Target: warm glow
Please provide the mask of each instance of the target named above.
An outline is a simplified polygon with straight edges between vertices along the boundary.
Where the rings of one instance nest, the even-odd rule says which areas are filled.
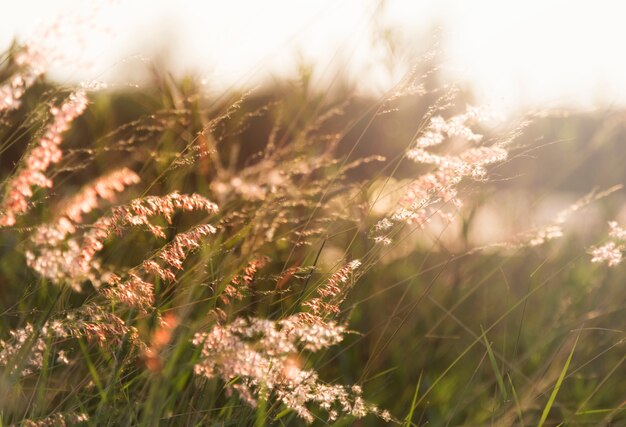
[[[15,35],[23,39],[52,22],[54,16],[61,16],[61,28],[67,33],[59,46],[78,51],[81,59],[91,62],[94,67],[57,67],[54,74],[62,80],[99,79],[128,82],[129,70],[136,70],[144,59],[165,60],[167,68],[179,73],[196,70],[212,88],[222,89],[243,84],[251,86],[263,81],[268,75],[294,75],[298,62],[316,64],[316,79],[329,83],[342,69],[364,89],[383,90],[398,79],[400,71],[388,73],[389,54],[379,40],[381,30],[390,28],[403,35],[398,38],[422,52],[437,44],[443,71],[450,82],[473,85],[479,101],[509,110],[524,107],[600,107],[626,104],[626,62],[620,53],[621,41],[626,39],[626,27],[620,22],[625,8],[617,1],[602,6],[586,1],[528,1],[521,3],[489,1],[464,1],[415,2],[407,0],[377,1],[317,1],[297,2],[282,0],[259,2],[238,0],[225,2],[122,0],[103,6],[95,23],[112,31],[107,33],[98,28],[78,29],[84,37],[84,47],[77,43],[72,15],[90,14],[93,2],[69,1],[46,2],[32,0],[12,3],[4,12],[6,18],[0,30],[0,42],[6,46]]]

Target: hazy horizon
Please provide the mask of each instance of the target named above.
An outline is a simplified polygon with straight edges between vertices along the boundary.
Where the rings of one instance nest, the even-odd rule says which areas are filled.
[[[618,43],[626,37],[626,27],[619,25],[621,5],[614,2],[604,8],[591,8],[591,2],[525,2],[522,6],[490,1],[466,2],[452,1],[434,2],[386,1],[304,2],[272,1],[263,3],[234,1],[217,5],[190,1],[105,1],[98,11],[88,10],[94,4],[68,0],[53,3],[27,0],[9,6],[7,24],[0,29],[0,41],[6,48],[14,37],[22,41],[56,21],[60,30],[55,38],[46,38],[48,48],[71,52],[72,60],[53,67],[51,73],[56,80],[72,82],[95,79],[119,83],[138,83],[143,61],[158,61],[178,76],[192,71],[216,89],[253,86],[272,76],[282,77],[295,75],[299,63],[314,64],[316,80],[328,83],[339,70],[355,80],[361,90],[381,93],[394,84],[421,53],[435,49],[443,78],[448,82],[471,87],[477,101],[508,112],[529,108],[608,108],[626,106],[626,63],[616,52]],[[94,15],[86,26],[82,20],[85,15]],[[395,44],[385,45],[390,38]]]

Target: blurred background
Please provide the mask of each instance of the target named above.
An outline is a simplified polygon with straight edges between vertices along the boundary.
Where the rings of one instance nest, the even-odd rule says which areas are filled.
[[[191,73],[201,77],[211,89],[222,90],[231,87],[253,87],[274,78],[294,76],[303,64],[315,66],[314,79],[327,87],[341,73],[363,92],[379,95],[397,82],[422,54],[434,51],[443,80],[470,87],[479,103],[487,103],[508,114],[530,107],[545,108],[563,107],[583,109],[623,106],[626,101],[626,59],[619,53],[626,38],[626,26],[621,22],[626,8],[621,2],[549,1],[533,0],[515,4],[483,0],[469,2],[390,0],[303,1],[273,0],[262,2],[239,0],[228,1],[116,0],[89,2],[74,0],[45,1],[25,0],[3,6],[4,23],[0,28],[0,44],[7,47],[16,35],[20,40],[43,38],[50,49],[64,52],[65,59],[57,62],[52,75],[60,81],[99,80],[121,83],[141,83],[146,76],[141,73],[144,61],[156,61],[178,76]],[[42,34],[54,25],[53,36]]]

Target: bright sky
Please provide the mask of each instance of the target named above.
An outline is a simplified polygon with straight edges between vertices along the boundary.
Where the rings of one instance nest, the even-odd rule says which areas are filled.
[[[53,69],[54,77],[66,81],[96,79],[108,81],[133,81],[146,67],[144,62],[158,57],[166,61],[167,68],[179,73],[191,70],[204,77],[207,85],[218,89],[259,83],[270,75],[294,75],[298,60],[316,64],[318,80],[329,80],[340,70],[347,71],[361,88],[380,91],[390,86],[401,74],[388,72],[390,54],[378,37],[383,29],[390,28],[400,34],[400,39],[422,51],[433,44],[433,30],[439,28],[437,40],[442,69],[448,81],[473,86],[479,101],[509,111],[525,107],[587,107],[626,106],[626,60],[622,45],[626,38],[626,3],[618,1],[530,0],[519,2],[476,0],[471,1],[431,0],[389,0],[383,3],[372,0],[247,0],[121,0],[94,12],[95,1],[73,0],[21,0],[8,2],[3,7],[3,24],[0,28],[0,44],[7,47],[14,36],[24,41],[57,20],[64,35],[47,39],[48,47],[68,52],[78,66],[58,66]],[[74,17],[93,14],[96,27],[77,25]],[[396,59],[408,59],[396,53]]]

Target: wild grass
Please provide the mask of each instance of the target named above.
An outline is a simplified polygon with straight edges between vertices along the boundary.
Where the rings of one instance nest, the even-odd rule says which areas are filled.
[[[3,425],[379,425],[386,422],[408,425],[619,425],[625,423],[624,296],[620,262],[624,232],[616,221],[610,224],[609,244],[602,242],[603,225],[584,235],[578,228],[594,225],[589,213],[601,206],[612,219],[617,210],[609,204],[618,188],[587,181],[578,199],[558,207],[546,221],[498,230],[498,217],[530,217],[540,196],[516,211],[503,202],[516,183],[545,198],[558,190],[559,178],[528,165],[551,158],[550,146],[523,137],[540,129],[546,119],[525,116],[517,126],[489,131],[487,110],[462,106],[462,95],[439,87],[428,73],[425,82],[412,77],[380,100],[364,100],[352,93],[317,93],[299,83],[261,95],[234,93],[218,98],[204,94],[191,78],[177,83],[156,73],[154,84],[142,90],[108,91],[60,87],[45,81],[37,54],[16,48],[3,61],[0,113],[1,244],[0,275],[0,365],[1,421]],[[526,181],[532,170],[546,179],[541,187]],[[567,175],[568,162],[561,162],[559,173]]]

